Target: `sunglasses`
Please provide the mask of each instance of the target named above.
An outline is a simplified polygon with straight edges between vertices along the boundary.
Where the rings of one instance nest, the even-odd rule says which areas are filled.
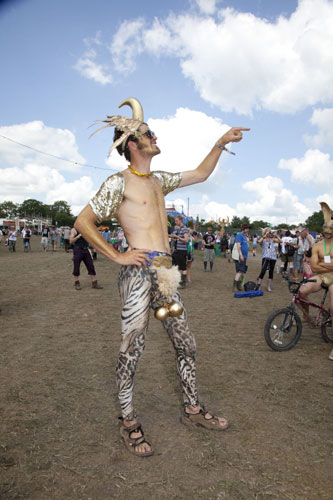
[[[149,129],[148,130],[142,133],[140,132],[138,132],[138,136],[140,136],[138,137],[146,135],[149,139],[153,139],[151,138],[156,137],[155,133]]]

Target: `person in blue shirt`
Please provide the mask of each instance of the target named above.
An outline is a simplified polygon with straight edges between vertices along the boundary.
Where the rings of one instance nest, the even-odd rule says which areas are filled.
[[[238,233],[235,241],[235,245],[237,245],[238,255],[238,260],[233,260],[235,261],[236,273],[233,285],[233,292],[237,292],[242,291],[242,283],[243,277],[246,273],[247,269],[246,261],[248,256],[248,249],[249,245],[248,241],[249,225],[243,224],[241,227],[241,232]]]

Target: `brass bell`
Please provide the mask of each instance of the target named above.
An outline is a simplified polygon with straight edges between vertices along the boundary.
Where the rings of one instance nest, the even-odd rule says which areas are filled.
[[[181,315],[184,309],[182,305],[179,303],[175,301],[173,301],[168,305],[169,315],[172,317],[177,317]]]
[[[155,310],[154,314],[155,318],[161,321],[164,321],[169,315],[169,310],[167,306],[163,305],[164,306],[161,306],[156,309]]]

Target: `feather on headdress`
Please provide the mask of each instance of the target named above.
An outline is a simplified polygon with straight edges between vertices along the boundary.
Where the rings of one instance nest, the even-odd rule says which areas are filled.
[[[123,132],[123,133],[112,145],[109,150],[108,155],[109,156],[115,148],[122,144],[122,149],[123,151],[127,140],[130,135],[135,135],[138,129],[143,122],[144,118],[143,109],[139,101],[135,98],[128,98],[123,101],[119,106],[119,108],[124,105],[128,105],[131,107],[133,116],[132,118],[123,117],[119,115],[109,116],[104,120],[96,120],[95,123],[106,123],[106,124],[94,131],[89,137],[90,138],[94,135],[99,131],[105,128],[114,126],[114,127]]]

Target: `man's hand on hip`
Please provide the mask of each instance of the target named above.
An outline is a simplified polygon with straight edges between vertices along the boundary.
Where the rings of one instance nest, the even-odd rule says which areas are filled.
[[[152,251],[145,249],[137,249],[133,250],[125,252],[127,253],[119,254],[115,259],[111,259],[115,262],[120,265],[135,265],[139,267],[143,266],[147,268],[147,263],[151,264],[151,259],[147,255]]]

